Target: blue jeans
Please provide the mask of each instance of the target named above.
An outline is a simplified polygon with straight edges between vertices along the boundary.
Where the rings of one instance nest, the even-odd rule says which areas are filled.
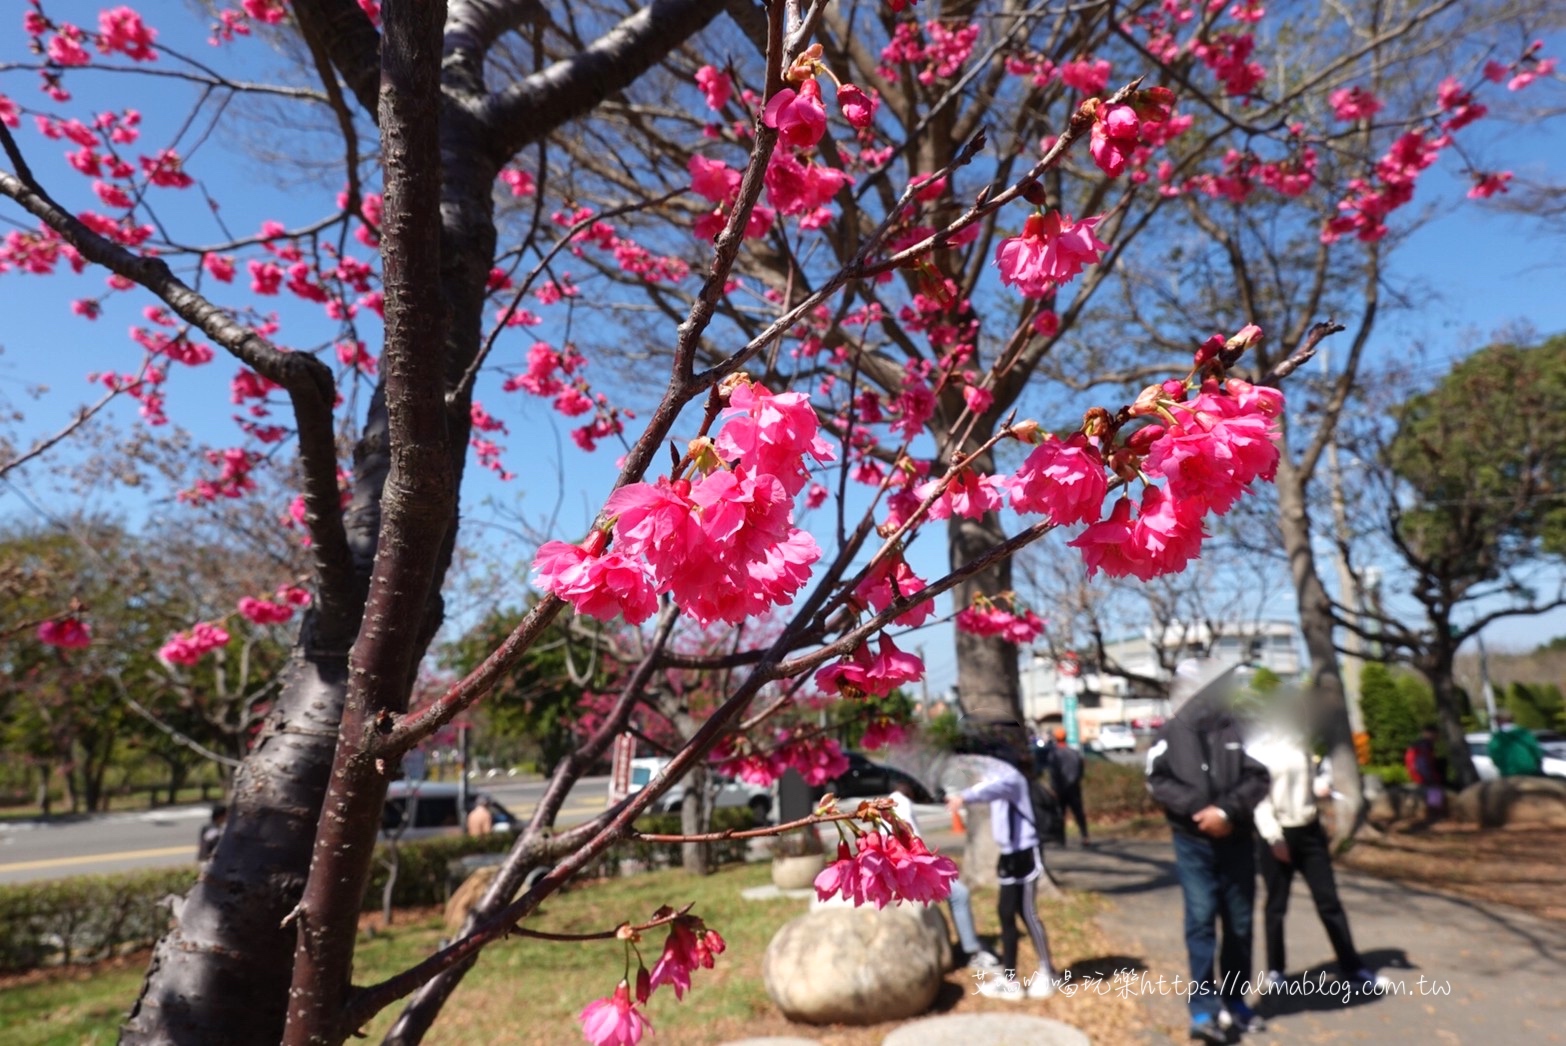
[[[977,936],[971,908],[970,893],[967,887],[959,880],[952,880],[949,903],[960,946],[964,952],[971,956],[982,950],[982,945]]]
[[[1251,832],[1234,833],[1222,840],[1175,831],[1173,835],[1177,874],[1184,898],[1184,926],[1191,982],[1188,1003],[1193,1018],[1200,1013],[1216,1017],[1221,1003],[1243,1002],[1244,988],[1251,975],[1252,929],[1255,888],[1255,857]],[[1220,981],[1214,982],[1215,952],[1221,968]],[[1216,923],[1220,918],[1223,925],[1220,949]]]

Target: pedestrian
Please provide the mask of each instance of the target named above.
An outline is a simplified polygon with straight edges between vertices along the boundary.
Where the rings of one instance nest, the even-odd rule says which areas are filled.
[[[211,860],[221,838],[227,815],[226,804],[216,804],[211,809],[209,822],[201,828],[198,838],[198,863],[203,864]]]
[[[1411,782],[1423,790],[1428,817],[1434,819],[1445,814],[1445,771],[1436,753],[1437,728],[1435,724],[1427,724],[1422,728],[1420,737],[1405,750],[1404,762]]]
[[[1517,726],[1509,712],[1502,710],[1496,713],[1496,728],[1491,734],[1487,747],[1487,752],[1501,778],[1521,776],[1538,776],[1542,774],[1543,754],[1542,747],[1532,731]]]
[[[978,991],[988,997],[1017,1001],[1023,998],[1047,998],[1055,993],[1058,979],[1051,960],[1047,935],[1037,908],[1037,886],[1044,869],[1039,836],[1028,779],[1021,767],[1025,761],[1003,745],[990,749],[984,776],[976,785],[947,796],[947,805],[952,814],[959,814],[965,804],[988,802],[992,835],[1000,852],[996,872],[999,884],[998,911],[1001,932],[1003,976],[985,977]],[[1017,967],[1020,938],[1017,925],[1019,916],[1026,927],[1039,961],[1034,975],[1019,981]]]
[[[948,901],[962,954],[958,957],[957,966],[966,966],[989,973],[996,973],[1003,968],[1001,959],[983,945],[977,935],[972,912],[970,891],[960,878],[952,881]],[[906,823],[913,834],[923,838],[915,813],[912,800],[912,785],[906,781],[898,780],[891,795],[894,811],[899,818]]]
[[[469,836],[485,836],[491,834],[494,829],[494,820],[489,797],[481,794],[468,814],[466,821],[466,831]]]
[[[1233,667],[1221,670],[1212,662],[1182,661],[1171,689],[1172,716],[1158,732],[1147,756],[1147,788],[1170,822],[1177,871],[1184,901],[1184,927],[1191,983],[1187,986],[1191,1037],[1211,1043],[1228,1042],[1227,1024],[1249,1033],[1265,1030],[1265,1023],[1243,1000],[1244,985],[1251,975],[1252,927],[1256,875],[1252,817],[1256,805],[1268,794],[1267,768],[1246,754],[1240,727],[1231,710]],[[1221,980],[1214,982],[1214,958],[1220,966]],[[1216,924],[1222,923],[1221,947]]]
[[[1254,822],[1261,841],[1259,860],[1266,896],[1264,912],[1267,972],[1265,991],[1282,985],[1286,968],[1284,929],[1291,888],[1297,871],[1305,880],[1343,976],[1358,988],[1373,989],[1379,986],[1377,975],[1366,967],[1355,946],[1347,917],[1337,891],[1329,841],[1321,823],[1317,801],[1331,796],[1331,781],[1318,767],[1302,733],[1285,722],[1277,722],[1247,745],[1246,753],[1266,768],[1270,776],[1268,795],[1255,807]]]
[[[1085,767],[1082,755],[1066,743],[1067,737],[1064,727],[1055,727],[1053,735],[1052,755],[1049,768],[1052,785],[1061,809],[1061,842],[1064,843],[1065,812],[1070,811],[1078,827],[1082,847],[1091,847],[1082,793],[1082,782]]]

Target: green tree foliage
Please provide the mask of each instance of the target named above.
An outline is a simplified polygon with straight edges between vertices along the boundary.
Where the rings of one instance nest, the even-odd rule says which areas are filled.
[[[1406,748],[1414,742],[1425,724],[1435,720],[1436,709],[1430,686],[1410,673],[1397,671],[1383,663],[1368,663],[1362,672],[1360,702],[1363,721],[1370,738],[1371,764],[1375,766],[1393,766],[1402,764]]]
[[[480,751],[498,759],[524,758],[537,760],[541,771],[547,773],[572,749],[577,726],[591,703],[591,696],[609,685],[609,671],[593,637],[575,634],[571,629],[581,627],[567,618],[552,624],[545,635],[499,683],[477,713]],[[525,608],[496,609],[459,639],[446,645],[439,658],[443,667],[462,675],[471,671],[513,631],[526,612]]]
[[[1560,687],[1556,684],[1534,684],[1515,682],[1507,687],[1504,697],[1504,705],[1511,713],[1517,725],[1532,730],[1556,730],[1566,726],[1566,705]]]

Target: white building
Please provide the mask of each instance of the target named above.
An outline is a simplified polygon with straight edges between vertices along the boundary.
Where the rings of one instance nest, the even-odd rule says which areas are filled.
[[[1085,650],[1079,663],[1060,665],[1043,650],[1023,650],[1021,669],[1023,714],[1031,722],[1064,723],[1072,740],[1093,740],[1104,722],[1147,725],[1168,715],[1167,685],[1172,673],[1167,669],[1185,659],[1205,655],[1227,663],[1253,661],[1287,680],[1297,679],[1303,668],[1300,637],[1296,624],[1282,619],[1240,622],[1172,623],[1159,634],[1154,630],[1104,643],[1104,666],[1095,666]],[[1075,711],[1075,732],[1066,714]]]

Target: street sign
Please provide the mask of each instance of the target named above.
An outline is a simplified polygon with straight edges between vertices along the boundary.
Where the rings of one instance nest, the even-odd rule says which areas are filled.
[[[628,732],[623,732],[616,737],[611,747],[611,770],[608,800],[609,805],[614,805],[627,797],[630,793],[632,763],[635,753],[636,741],[634,736]]]
[[[1064,677],[1073,678],[1081,675],[1081,666],[1080,661],[1074,653],[1067,652],[1057,663],[1057,673]]]

